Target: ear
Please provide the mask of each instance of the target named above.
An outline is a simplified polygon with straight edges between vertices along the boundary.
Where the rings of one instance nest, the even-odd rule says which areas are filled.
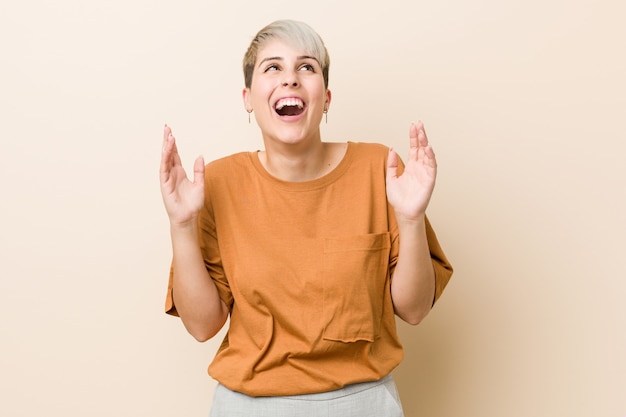
[[[332,96],[332,94],[330,90],[328,88],[326,91],[326,100],[324,108],[327,112],[328,110],[331,102]]]
[[[251,112],[253,110],[251,102],[250,91],[251,90],[247,87],[243,89],[242,93],[243,103],[244,101],[244,106],[247,112]]]

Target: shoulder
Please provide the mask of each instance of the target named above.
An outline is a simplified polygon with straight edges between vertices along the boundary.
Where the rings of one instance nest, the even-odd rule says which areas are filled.
[[[374,155],[383,154],[387,154],[390,148],[380,143],[370,142],[353,142],[352,141],[348,142],[352,148],[353,147],[357,151],[364,154],[370,154]]]
[[[352,155],[353,162],[359,164],[369,164],[386,166],[387,159],[389,152],[389,147],[379,143],[367,142],[349,142],[350,151]]]
[[[205,175],[208,178],[231,177],[244,172],[251,168],[251,156],[252,152],[241,152],[216,159],[206,164]]]

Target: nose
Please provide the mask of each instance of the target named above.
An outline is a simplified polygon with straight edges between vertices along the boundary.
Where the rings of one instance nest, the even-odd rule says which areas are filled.
[[[286,70],[281,84],[284,88],[285,87],[289,86],[296,87],[300,84],[298,84],[297,76],[295,73],[287,71]]]

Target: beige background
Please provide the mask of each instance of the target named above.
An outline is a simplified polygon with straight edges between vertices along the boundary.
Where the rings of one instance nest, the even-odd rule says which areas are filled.
[[[249,124],[239,95],[243,84],[239,62],[252,35],[263,25],[279,17],[306,20],[324,36],[332,58],[330,85],[335,97],[322,133],[328,141],[379,141],[406,153],[408,124],[423,119],[440,161],[440,176],[429,214],[457,273],[430,316],[417,328],[399,324],[407,358],[395,374],[408,416],[518,417],[525,416],[626,416],[626,318],[624,257],[626,74],[625,2],[605,0],[306,2],[125,1],[32,1],[0,3],[0,69],[1,293],[0,416],[207,416],[214,384],[205,372],[222,336],[200,345],[187,335],[179,321],[162,314],[170,252],[167,219],[160,200],[157,176],[163,123],[173,126],[187,167],[199,153],[209,160],[237,151],[261,148],[258,128]]]

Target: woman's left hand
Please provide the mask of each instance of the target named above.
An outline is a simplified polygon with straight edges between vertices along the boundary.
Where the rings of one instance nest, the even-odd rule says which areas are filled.
[[[387,164],[386,188],[388,201],[394,209],[398,220],[419,220],[424,216],[434,188],[437,170],[437,165],[434,152],[428,142],[423,123],[419,122],[415,124],[411,124],[409,133],[410,141],[410,151],[402,175],[398,176],[399,156],[394,150],[390,148]]]

